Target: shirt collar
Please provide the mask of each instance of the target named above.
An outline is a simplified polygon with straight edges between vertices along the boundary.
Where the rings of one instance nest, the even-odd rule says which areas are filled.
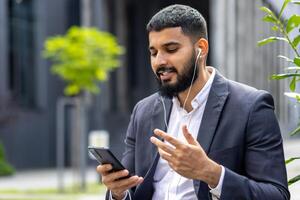
[[[210,89],[216,73],[216,70],[212,67],[206,67],[210,74],[210,76],[208,80],[205,84],[204,86],[195,97],[191,102],[193,109],[196,109],[207,100]],[[180,103],[177,97],[173,97],[172,101],[174,106],[178,109],[183,109],[180,107]]]

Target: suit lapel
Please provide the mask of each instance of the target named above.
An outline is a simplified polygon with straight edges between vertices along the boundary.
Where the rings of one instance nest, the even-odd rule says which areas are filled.
[[[225,78],[223,77],[216,71],[216,74],[213,82],[211,88],[207,101],[199,130],[197,139],[206,153],[208,153],[212,141],[218,124],[219,119],[228,95],[228,86]]]
[[[199,130],[197,138],[197,140],[208,155],[210,148],[210,147],[214,137],[219,120],[221,114],[225,103],[229,93],[228,90],[228,86],[227,81],[216,69],[216,75],[215,75],[207,101]],[[195,192],[196,191],[198,191],[200,187],[205,188],[205,185],[198,181],[194,181]],[[208,196],[207,195],[206,191],[204,195],[206,196]],[[208,188],[204,189],[206,190],[208,189]],[[201,188],[201,192],[203,192]]]
[[[135,199],[147,199],[152,196],[153,190],[153,178],[155,171],[159,158],[159,154],[155,145],[151,144],[152,153],[151,157],[152,157],[150,166],[144,178],[144,179],[143,183],[136,188],[135,197]],[[171,111],[172,103],[171,99],[165,98],[163,99],[164,103],[163,104],[162,99],[158,98],[157,98],[154,104],[151,120],[151,128],[152,134],[153,130],[157,128],[166,131],[167,129],[166,125],[165,124],[165,119],[166,117],[167,124],[169,119]],[[153,136],[158,137],[154,135],[154,133]]]
[[[157,98],[154,104],[153,115],[152,113],[151,127],[153,131],[156,128],[166,131],[167,128],[165,124],[165,119],[167,124],[170,116],[172,104],[172,100],[168,98]],[[165,112],[167,113],[164,113],[164,105],[165,107]]]
[[[153,134],[154,129],[160,129],[166,131],[167,131],[166,123],[168,123],[171,111],[172,103],[171,99],[167,98],[157,98],[154,104],[151,120],[151,134],[159,139],[156,135]],[[153,157],[158,155],[157,147],[155,145],[151,144],[153,149],[152,150],[152,159]]]

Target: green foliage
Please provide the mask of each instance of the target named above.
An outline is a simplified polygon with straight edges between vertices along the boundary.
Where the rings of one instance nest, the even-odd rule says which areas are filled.
[[[285,68],[286,73],[278,74],[274,74],[270,77],[273,79],[278,80],[289,78],[290,82],[289,86],[290,92],[285,92],[286,96],[293,98],[300,104],[300,93],[295,93],[297,84],[300,80],[300,72],[299,74],[300,66],[300,56],[297,48],[300,42],[300,30],[298,29],[298,33],[296,37],[292,39],[290,35],[291,32],[296,30],[300,25],[300,15],[294,14],[290,16],[287,20],[282,17],[285,9],[289,3],[295,4],[296,5],[300,5],[300,1],[285,0],[279,12],[278,16],[271,10],[266,7],[260,7],[261,10],[266,13],[262,20],[267,23],[270,23],[272,26],[272,30],[276,33],[280,33],[281,37],[276,36],[272,36],[262,40],[258,42],[258,46],[262,46],[272,42],[283,41],[288,43],[294,53],[294,58],[290,58],[282,55],[277,56],[283,59],[293,66],[289,66]],[[290,185],[300,180],[300,175],[297,175],[289,180],[288,183]],[[300,133],[300,123],[298,127],[293,130],[290,134],[292,136]],[[294,157],[286,160],[286,164],[296,160],[300,159],[300,157]]]
[[[50,37],[45,42],[45,48],[43,54],[44,57],[50,59],[53,63],[51,70],[54,74],[56,74],[66,81],[67,85],[64,91],[66,95],[76,95],[85,90],[94,94],[99,92],[98,82],[107,80],[107,76],[108,72],[118,67],[120,63],[118,58],[124,51],[122,47],[118,45],[115,37],[109,33],[100,31],[95,28],[79,27],[74,26],[69,29],[65,35]]]
[[[289,41],[285,38],[279,37],[270,37],[265,39],[264,39],[258,42],[258,45],[261,46],[262,46],[269,43],[281,40],[282,41],[288,42]]]
[[[294,15],[290,17],[286,26],[286,32],[289,33],[294,29],[298,27],[300,24],[300,16],[298,15]]]
[[[298,175],[294,177],[289,180],[288,183],[289,186],[296,182],[300,180],[300,175]]]
[[[14,171],[13,167],[9,165],[6,161],[4,152],[4,148],[2,144],[0,142],[0,176],[4,176],[13,174],[14,172]]]
[[[290,158],[284,162],[286,163],[284,164],[287,164],[295,160],[300,159],[300,157],[292,157],[294,158]]]

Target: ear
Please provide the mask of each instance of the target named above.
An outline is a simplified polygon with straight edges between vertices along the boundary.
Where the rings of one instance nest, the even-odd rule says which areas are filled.
[[[208,53],[209,49],[209,45],[207,40],[203,38],[201,38],[196,42],[197,48],[200,48],[201,50],[201,54],[202,56],[206,56]]]

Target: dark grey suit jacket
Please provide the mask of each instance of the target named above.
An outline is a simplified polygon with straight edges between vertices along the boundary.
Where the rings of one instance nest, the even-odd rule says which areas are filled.
[[[210,158],[225,167],[225,173],[221,197],[222,200],[270,200],[289,199],[290,196],[287,185],[287,179],[282,144],[282,139],[277,120],[274,113],[274,104],[272,96],[267,92],[255,89],[245,85],[232,81],[226,79],[217,72],[211,87],[197,139]],[[133,199],[142,200],[151,199],[154,191],[152,182],[159,156],[157,149],[149,140],[155,128],[166,130],[164,123],[164,111],[161,99],[157,93],[140,101],[135,107],[132,114],[125,141],[126,146],[122,161],[124,165],[130,172],[138,175],[144,177],[144,182],[131,190],[131,195]],[[211,198],[207,184],[198,180],[194,180],[194,188],[199,200],[205,200]],[[172,103],[171,99],[164,99],[168,117],[171,111]]]

